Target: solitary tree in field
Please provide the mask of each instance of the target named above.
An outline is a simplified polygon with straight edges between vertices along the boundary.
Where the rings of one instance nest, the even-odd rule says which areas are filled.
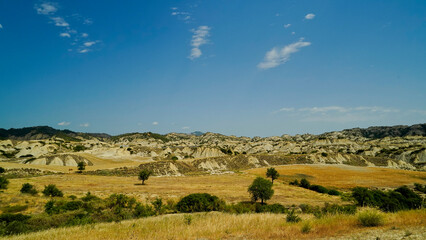
[[[145,185],[144,181],[148,180],[149,176],[153,173],[150,170],[144,169],[141,172],[140,170],[139,176],[139,180],[143,181],[142,182],[142,185]]]
[[[276,169],[272,167],[270,168],[268,168],[266,174],[267,177],[271,178],[272,182],[272,184],[275,179],[278,179],[279,175],[280,176]]]
[[[273,196],[274,192],[272,188],[272,182],[266,179],[261,177],[257,177],[250,186],[249,185],[248,192],[252,195],[252,199],[255,203],[259,198],[260,200],[263,205],[264,201],[268,200]]]
[[[80,174],[84,169],[85,171],[85,167],[86,165],[84,161],[82,161],[78,163],[78,168]]]

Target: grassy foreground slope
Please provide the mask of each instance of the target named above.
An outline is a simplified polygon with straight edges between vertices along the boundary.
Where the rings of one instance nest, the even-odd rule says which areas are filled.
[[[363,227],[358,223],[356,215],[341,215],[327,216],[320,219],[310,218],[298,223],[285,223],[285,215],[279,214],[243,214],[239,215],[220,213],[216,212],[191,214],[192,218],[189,224],[187,220],[189,215],[179,214],[161,216],[142,219],[125,221],[118,223],[106,223],[49,230],[40,232],[5,238],[17,240],[37,239],[42,240],[77,239],[203,239],[307,239],[336,237],[344,239],[352,239],[351,234],[356,234],[362,239],[375,239],[382,236],[386,239],[401,239],[398,235],[412,235],[410,239],[426,239],[426,210],[420,210],[404,211],[396,213],[386,213],[385,218],[385,223],[382,227],[370,228]],[[309,232],[303,233],[302,229],[306,222],[310,222],[312,228]]]

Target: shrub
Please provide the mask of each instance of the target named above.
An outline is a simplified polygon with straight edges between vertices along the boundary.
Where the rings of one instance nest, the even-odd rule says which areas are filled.
[[[319,193],[328,193],[328,189],[322,186],[318,185],[311,185],[309,188],[310,190],[315,191]]]
[[[322,151],[321,156],[326,157],[328,156],[328,153],[323,152]]]
[[[155,213],[151,206],[147,205],[144,205],[139,203],[135,206],[134,212],[133,213],[135,217],[147,217],[155,215]]]
[[[347,214],[351,215],[356,213],[357,207],[354,205],[343,205],[341,206],[337,204],[330,204],[326,203],[324,207],[321,210],[323,214]]]
[[[342,194],[339,192],[339,191],[332,189],[328,191],[327,194],[337,196]]]
[[[0,176],[0,189],[7,189],[8,183],[9,185],[9,181],[4,177]]]
[[[24,183],[22,186],[22,188],[20,190],[21,193],[35,195],[38,193],[34,185],[28,183]]]
[[[251,195],[252,195],[252,199],[255,203],[259,198],[260,200],[263,205],[264,201],[268,200],[273,196],[274,192],[272,188],[272,182],[268,180],[261,177],[257,177],[249,187],[248,190]]]
[[[59,190],[56,186],[57,185],[51,184],[47,185],[49,186],[45,186],[45,188],[42,193],[46,196],[57,197],[63,197],[63,195],[62,191]]]
[[[357,218],[359,222],[362,226],[369,227],[379,226],[384,224],[384,218],[383,214],[378,211],[374,209],[367,209],[369,210],[365,210],[359,213]]]
[[[178,160],[178,157],[174,156],[170,159],[174,161]]]
[[[301,218],[296,214],[294,209],[293,209],[287,214],[286,219],[286,221],[289,222],[296,223],[301,221]]]
[[[85,196],[81,198],[83,201],[88,202],[94,200],[98,200],[101,198],[99,198],[94,195],[93,195],[89,192],[87,192]]]
[[[83,161],[82,161],[78,163],[78,172],[81,173],[82,173],[83,170],[85,170],[86,163]]]
[[[274,204],[268,205],[259,205],[259,211],[255,211],[258,212],[267,212],[280,214],[281,213],[287,213],[288,211],[289,210],[282,205],[277,203]]]
[[[151,202],[151,203],[154,207],[156,214],[162,214],[163,207],[163,203],[161,198],[155,198],[157,199]]]
[[[5,169],[2,167],[0,167],[0,174],[5,172]]]
[[[184,215],[184,220],[185,224],[190,225],[192,222],[192,216],[190,215]]]
[[[199,212],[218,211],[223,209],[225,204],[224,203],[224,202],[217,197],[206,193],[194,193],[196,194],[191,194],[187,196],[186,196],[179,201],[176,206],[178,211],[183,212]]]
[[[312,223],[309,221],[305,222],[302,226],[301,231],[303,233],[309,233],[311,231],[312,227]]]
[[[426,185],[418,184],[420,183],[414,183],[414,189],[423,193],[426,193]]]
[[[289,184],[291,185],[298,186],[301,184],[299,182],[296,178],[295,180],[290,182]]]
[[[309,189],[310,185],[310,183],[307,179],[303,178],[300,182],[300,185],[299,186],[304,188]]]
[[[31,217],[30,216],[19,214],[4,213],[0,215],[0,236],[3,235],[7,235],[18,234],[26,232],[29,230],[27,226],[26,225],[27,220]]]
[[[78,152],[86,150],[86,147],[85,147],[81,145],[78,145],[76,146],[72,149],[76,152]]]

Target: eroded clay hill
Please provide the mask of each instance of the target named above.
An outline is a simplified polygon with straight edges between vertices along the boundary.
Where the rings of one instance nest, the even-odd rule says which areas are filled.
[[[57,130],[47,127],[40,127],[8,130],[0,129],[0,163],[5,162],[36,165],[69,166],[75,166],[83,160],[88,166],[100,164],[102,159],[118,162],[140,162],[142,167],[151,169],[158,175],[179,175],[191,172],[208,172],[213,173],[273,165],[294,164],[344,164],[360,166],[379,166],[404,169],[426,170],[426,123],[410,126],[374,127],[363,129],[352,129],[315,135],[308,134],[291,136],[286,135],[262,138],[258,137],[251,138],[247,137],[226,136],[214,133],[207,133],[199,135],[172,133],[165,135],[150,133],[130,133],[112,137],[106,134],[96,134],[76,133],[66,130]],[[120,171],[137,171],[137,169],[124,168]]]

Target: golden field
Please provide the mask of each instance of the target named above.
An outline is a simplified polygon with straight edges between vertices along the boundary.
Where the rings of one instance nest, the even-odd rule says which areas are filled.
[[[19,236],[13,236],[4,239],[25,240],[35,239],[42,240],[91,239],[95,240],[114,239],[198,239],[311,239],[337,237],[348,239],[350,234],[366,232],[368,239],[376,239],[376,236],[385,233],[391,237],[402,231],[404,232],[413,231],[421,237],[426,237],[426,210],[413,210],[395,213],[389,213],[385,215],[385,223],[382,227],[368,228],[363,227],[358,223],[355,215],[341,215],[327,216],[320,219],[315,219],[305,215],[305,220],[299,223],[286,223],[284,214],[244,214],[238,215],[214,212],[191,214],[193,221],[188,225],[183,214],[166,215],[141,219],[124,221],[117,223],[106,223],[48,230]],[[311,231],[303,234],[301,230],[306,221],[310,223],[312,227]],[[366,235],[358,239],[367,239]]]

